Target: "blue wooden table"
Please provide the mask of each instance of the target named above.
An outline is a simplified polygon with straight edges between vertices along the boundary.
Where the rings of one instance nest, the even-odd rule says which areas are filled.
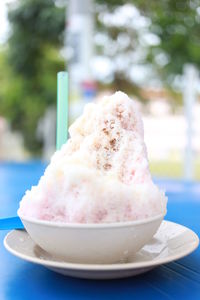
[[[138,299],[189,299],[193,300],[200,299],[200,249],[197,249],[194,253],[183,259],[157,268],[145,274],[135,277],[125,279],[105,281],[82,280],[63,276],[46,269],[41,266],[32,264],[21,260],[13,256],[5,250],[2,243],[6,232],[0,231],[0,300],[18,300],[73,299],[90,299],[94,300],[103,299]],[[0,163],[0,217],[10,216],[15,215],[20,200],[25,190],[37,182],[40,176],[44,172],[45,165],[39,162],[33,162],[26,164],[18,164]],[[182,181],[163,180],[157,180],[158,184],[166,189],[169,198],[167,219],[174,221],[189,227],[200,236],[200,183],[190,183]]]

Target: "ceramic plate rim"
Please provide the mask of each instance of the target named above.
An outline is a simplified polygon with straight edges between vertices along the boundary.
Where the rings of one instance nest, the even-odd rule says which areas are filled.
[[[178,254],[174,255],[170,255],[166,257],[155,260],[140,262],[121,263],[111,264],[87,264],[73,263],[61,261],[54,261],[42,259],[35,257],[31,257],[28,255],[23,254],[17,251],[12,248],[7,244],[7,240],[11,234],[12,234],[17,230],[12,230],[5,236],[4,241],[4,246],[9,252],[15,256],[27,261],[48,267],[64,269],[94,271],[105,271],[124,270],[144,268],[152,267],[168,263],[182,258],[188,255],[194,251],[198,247],[199,243],[199,238],[196,233],[187,227],[178,223],[165,220],[162,222],[171,223],[181,226],[185,228],[190,231],[194,238],[194,242],[184,251]]]

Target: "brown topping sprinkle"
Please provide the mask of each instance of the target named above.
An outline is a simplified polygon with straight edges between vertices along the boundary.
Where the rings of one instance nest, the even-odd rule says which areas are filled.
[[[110,143],[111,146],[114,147],[116,143],[116,139],[115,138],[111,140]]]
[[[103,128],[103,132],[107,135],[109,134],[108,130],[105,128]]]
[[[111,169],[112,165],[108,163],[107,162],[104,166],[104,169],[107,170]]]
[[[121,121],[122,115],[122,113],[121,112],[117,114],[117,116]]]

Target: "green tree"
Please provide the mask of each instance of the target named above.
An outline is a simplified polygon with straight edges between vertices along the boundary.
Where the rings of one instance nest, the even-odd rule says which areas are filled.
[[[127,1],[121,0],[113,0],[109,1],[101,0],[97,0],[96,11],[97,11],[96,16],[97,32],[102,35],[102,41],[96,45],[96,50],[98,54],[106,56],[110,61],[112,65],[112,81],[107,85],[115,90],[118,89],[137,96],[142,100],[145,100],[141,92],[141,89],[138,83],[132,78],[131,73],[131,69],[135,64],[141,65],[146,63],[145,57],[139,56],[135,54],[141,51],[141,48],[139,44],[140,32],[136,26],[132,26],[131,21],[130,15],[127,21],[124,15],[122,23],[118,21],[120,13],[120,10],[123,10],[123,5],[127,4]],[[140,17],[140,12],[135,9],[136,15],[138,11],[137,19]],[[134,55],[139,58],[133,58]],[[130,7],[134,10],[134,6]]]
[[[184,64],[189,63],[196,65],[196,67],[200,68],[200,4],[199,0],[159,0],[161,1],[153,0],[149,1],[143,0],[129,0],[131,1],[117,0],[108,1],[104,0],[97,0],[100,5],[102,5],[102,9],[112,11],[121,5],[129,3],[135,5],[144,16],[149,18],[151,22],[149,28],[150,32],[154,33],[161,40],[158,44],[148,48],[148,54],[145,61],[151,63],[162,78],[164,83],[168,86],[171,86],[175,76],[178,74],[182,74]]]
[[[11,27],[11,33],[7,47],[3,52],[1,56],[4,58],[1,65],[5,71],[0,80],[4,80],[5,85],[0,94],[0,107],[1,111],[10,121],[13,128],[22,132],[24,137],[26,147],[32,152],[37,154],[41,146],[36,137],[36,132],[38,120],[44,113],[47,106],[56,103],[56,73],[64,68],[64,62],[59,53],[59,49],[63,43],[63,35],[65,23],[65,10],[61,7],[57,7],[54,0],[19,0],[9,11],[8,17]]]
[[[159,1],[153,0],[148,2],[144,1],[136,1],[136,6],[138,3],[138,8],[147,16],[151,19],[151,23],[150,30],[158,36],[161,43],[151,48],[148,57],[160,71],[168,85],[173,81],[175,75],[182,73],[184,64],[189,63],[194,64],[198,69],[200,66],[200,42],[199,38],[200,34],[200,2],[197,0],[184,0],[186,1],[178,0],[175,1],[171,0],[163,0]],[[157,59],[158,55],[166,55],[166,63],[160,65]]]

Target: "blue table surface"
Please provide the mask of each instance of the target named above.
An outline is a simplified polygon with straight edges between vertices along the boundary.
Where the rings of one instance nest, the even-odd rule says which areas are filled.
[[[188,256],[178,261],[161,266],[147,273],[134,277],[123,279],[104,281],[77,279],[63,276],[55,273],[41,266],[26,262],[13,256],[4,249],[3,244],[3,239],[7,232],[0,230],[0,300],[49,299],[114,299],[192,299],[190,300],[200,299],[200,248]],[[33,184],[37,184],[38,180],[45,168],[45,164],[38,162],[31,162],[26,164],[8,163],[0,163],[0,217],[16,215],[18,204],[26,189],[30,188]],[[169,198],[168,203],[168,211],[166,219],[182,224],[190,228],[200,235],[200,183],[194,182],[178,181],[163,179],[157,179],[156,182],[165,189]]]

